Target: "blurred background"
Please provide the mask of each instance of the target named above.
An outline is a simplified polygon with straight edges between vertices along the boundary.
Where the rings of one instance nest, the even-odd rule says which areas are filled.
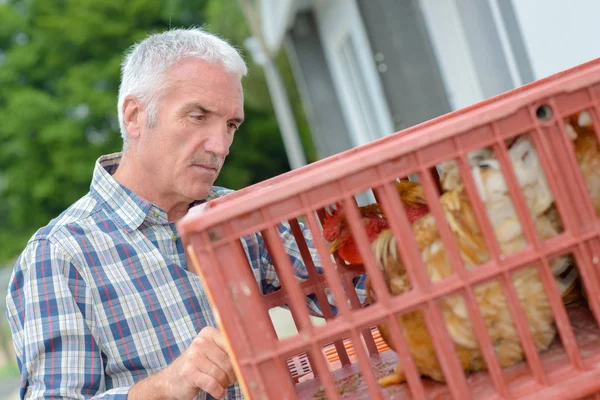
[[[173,27],[201,26],[224,37],[244,52],[251,73],[244,79],[246,121],[236,138],[217,185],[238,189],[474,103],[600,56],[600,26],[595,17],[600,14],[600,3],[593,0],[404,0],[128,0],[0,0],[0,307],[0,399],[16,399],[19,378],[4,312],[6,291],[13,263],[31,235],[88,191],[94,162],[100,155],[120,151],[116,104],[120,63],[125,50],[150,33]]]

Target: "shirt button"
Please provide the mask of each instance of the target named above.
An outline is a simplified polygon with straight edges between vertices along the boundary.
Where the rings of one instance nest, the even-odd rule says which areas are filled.
[[[155,210],[153,210],[153,213],[154,217],[158,217],[159,215],[159,213]]]
[[[178,238],[176,234],[172,234],[172,236],[171,236],[173,241],[177,241]]]

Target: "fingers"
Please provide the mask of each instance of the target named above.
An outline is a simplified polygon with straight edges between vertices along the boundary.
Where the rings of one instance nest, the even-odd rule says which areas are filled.
[[[227,388],[237,380],[233,370],[232,364],[225,348],[223,338],[218,330],[208,326],[200,332],[185,351],[167,367],[160,372],[155,379],[169,396],[174,399],[188,399],[196,396],[199,390],[206,392],[217,399],[223,397]]]
[[[197,387],[206,392],[215,398],[223,398],[225,394],[226,388],[230,385],[224,385],[218,381],[215,377],[209,374],[203,372],[199,370],[195,370],[194,375],[189,377],[190,381]]]
[[[227,387],[231,385],[226,373],[219,367],[209,362],[203,361],[195,371],[194,379],[199,388],[209,393],[214,397],[219,398],[223,396]]]
[[[167,378],[169,389],[169,395],[174,399],[188,399],[197,395],[199,390],[209,393],[215,398],[219,398],[223,396],[227,387],[229,387],[232,383],[229,378],[222,365],[226,363],[209,348],[204,348],[200,351],[194,342],[187,351],[169,367]],[[216,353],[223,353],[219,348]],[[218,362],[212,361],[216,359],[220,360]],[[217,347],[213,343],[213,349]]]
[[[211,339],[216,342],[217,338],[221,338],[221,332],[217,329],[211,326],[207,326],[203,328],[202,329],[198,335],[198,337],[208,338]]]
[[[206,353],[207,359],[212,362],[212,367],[208,372],[210,374],[218,368],[225,376],[226,381],[228,386],[236,382],[237,380],[233,368],[231,361],[227,353],[219,349],[219,351],[210,351]]]
[[[212,327],[207,327],[202,330],[208,330],[207,334],[222,351],[225,357],[223,361],[227,367],[225,370],[231,383],[235,383],[237,381],[231,360],[228,353],[228,350],[225,344],[225,340],[223,336],[220,331]]]
[[[227,350],[223,336],[220,331],[212,327],[208,326],[208,327],[203,328],[202,332],[206,331],[209,336],[223,351],[227,352]]]
[[[223,337],[219,331],[212,327],[205,327],[193,341],[192,346],[196,348],[200,356],[200,361],[198,366],[201,371],[213,377],[220,383],[227,387],[237,381],[230,358],[227,352]]]
[[[237,378],[233,369],[233,364],[231,363],[231,359],[227,350],[227,346],[225,346],[225,340],[221,334],[221,332],[217,331],[219,333],[214,338],[215,342],[219,348],[223,350],[223,352],[226,356],[226,360],[228,368],[225,371],[230,382],[233,383],[237,382]]]
[[[201,372],[212,377],[220,384],[225,387],[227,387],[233,383],[230,379],[226,371],[231,367],[229,360],[221,354],[219,354],[213,351],[208,350],[204,353],[202,358],[198,358],[195,365],[196,369]]]

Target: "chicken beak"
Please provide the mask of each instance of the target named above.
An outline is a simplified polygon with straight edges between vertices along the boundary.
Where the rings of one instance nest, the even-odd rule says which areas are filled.
[[[333,240],[335,241],[330,242],[329,250],[330,254],[332,254],[336,251],[338,250],[342,243],[341,240],[337,239]]]

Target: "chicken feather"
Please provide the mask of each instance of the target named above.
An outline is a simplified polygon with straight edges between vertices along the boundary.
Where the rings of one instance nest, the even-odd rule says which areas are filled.
[[[527,246],[521,224],[508,189],[500,164],[491,150],[486,148],[471,152],[468,157],[472,174],[479,196],[484,204],[487,214],[503,253],[509,255],[523,249]],[[508,154],[513,170],[540,239],[545,240],[558,235],[563,229],[559,214],[554,203],[554,199],[536,150],[529,135],[521,135],[514,139],[508,149]],[[577,300],[578,296],[574,295],[579,278],[572,255],[564,255],[550,260],[552,271],[556,279],[565,304]],[[452,160],[442,164],[442,187],[449,191],[461,190],[462,183],[456,162]]]
[[[570,118],[566,125],[567,131],[571,133],[571,137],[573,141],[575,155],[585,182],[587,189],[592,201],[596,214],[600,216],[600,147],[597,141],[597,138],[593,128],[591,116],[586,112],[582,112],[572,118]]]
[[[523,359],[523,352],[500,284],[495,280],[475,286],[473,290],[489,335],[498,356],[499,363],[503,367],[515,364]],[[513,273],[513,283],[524,312],[537,349],[541,351],[547,348],[555,336],[552,313],[536,268],[526,267]],[[481,233],[474,222],[475,216],[464,189],[443,194],[440,200],[451,230],[456,235],[463,263],[468,270],[489,259]],[[457,295],[445,297],[440,303],[441,311],[461,365],[465,371],[478,371],[486,368],[463,297]],[[420,374],[438,381],[446,381],[436,356],[434,348],[422,314],[417,311],[402,315],[399,320],[403,335],[407,342],[411,355]],[[413,231],[429,276],[434,283],[451,275],[453,271],[432,216],[428,215],[413,223]],[[412,286],[397,250],[396,239],[391,230],[384,230],[372,244],[373,253],[386,279],[390,293],[395,296],[409,291]],[[402,369],[399,364],[394,375],[384,378],[379,382],[384,385],[404,381]],[[388,327],[383,324],[378,326],[384,340],[393,348],[394,344],[390,340]],[[369,282],[366,290],[370,301],[377,301]]]

